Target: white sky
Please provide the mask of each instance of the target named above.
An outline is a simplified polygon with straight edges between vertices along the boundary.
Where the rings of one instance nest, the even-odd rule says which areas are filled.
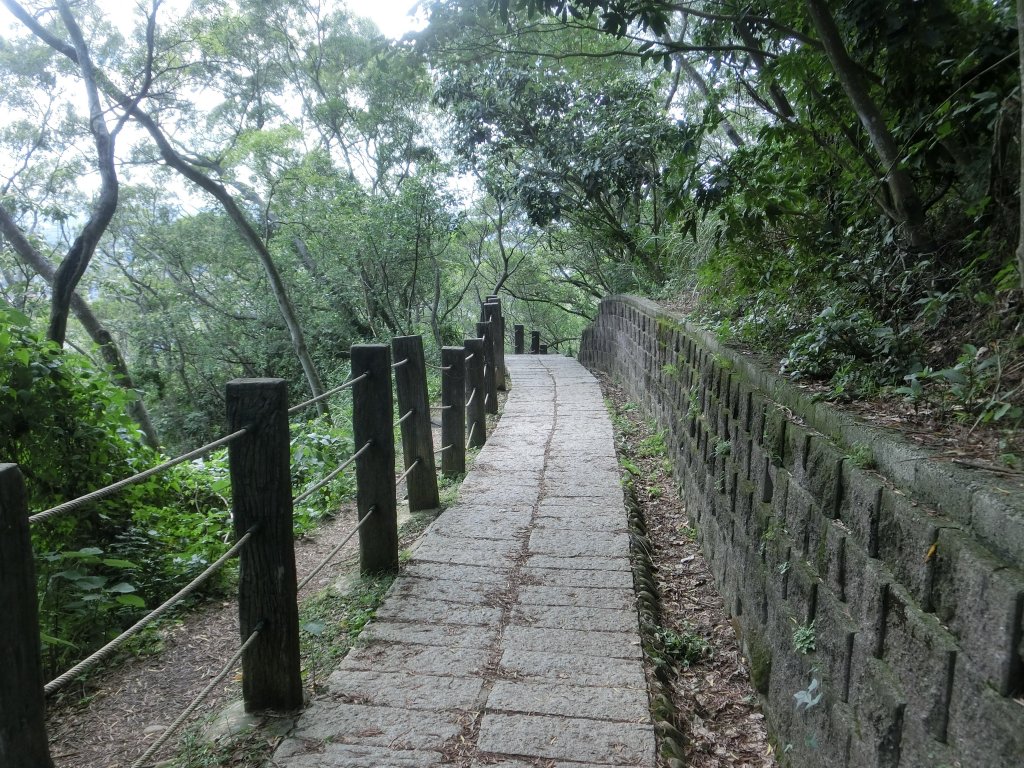
[[[346,0],[345,5],[352,12],[358,15],[370,18],[374,21],[383,34],[391,38],[397,38],[408,32],[421,27],[423,23],[417,23],[413,17],[408,15],[412,7],[416,4],[416,0]]]

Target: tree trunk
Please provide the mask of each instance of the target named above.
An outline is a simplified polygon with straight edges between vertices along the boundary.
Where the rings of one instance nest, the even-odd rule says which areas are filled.
[[[99,346],[104,359],[114,372],[116,384],[138,395],[128,407],[129,415],[138,423],[145,437],[146,444],[155,449],[160,447],[159,435],[151,419],[142,397],[136,388],[126,363],[112,335],[107,331],[88,305],[77,293],[72,293],[69,302],[70,308],[92,340]],[[29,242],[4,209],[0,206],[0,230],[7,239],[22,262],[37,273],[52,286],[55,280],[55,268]]]
[[[1016,254],[1017,258],[1018,274],[1021,288],[1024,292],[1024,0],[1017,0],[1016,8],[1017,12],[1018,40],[1020,67],[1021,111],[1020,183],[1018,192],[1020,200],[1020,224],[1019,243]]]
[[[703,96],[709,101],[713,100],[713,95],[706,81],[701,75],[680,53],[675,58],[680,69]],[[722,115],[716,104],[715,110],[720,114],[722,128],[730,142],[737,148],[744,146],[745,142],[728,118]]]
[[[866,131],[873,147],[886,171],[884,177],[900,221],[905,227],[912,247],[919,250],[930,250],[935,246],[926,222],[924,206],[911,178],[900,162],[900,150],[888,127],[879,107],[871,97],[856,65],[847,52],[836,24],[823,0],[806,0],[808,10],[825,52],[831,63],[839,81]]]
[[[86,89],[90,115],[89,125],[96,151],[96,163],[101,179],[101,190],[91,215],[57,269],[52,280],[51,305],[48,338],[62,347],[66,336],[67,321],[72,297],[94,253],[100,239],[110,222],[116,209],[118,200],[118,184],[113,155],[114,141],[107,128],[93,68],[82,33],[65,0],[57,3],[60,16],[67,29],[76,53],[79,70]]]
[[[212,195],[221,205],[238,230],[244,240],[256,253],[266,273],[284,321],[289,331],[294,351],[300,362],[313,396],[319,396],[324,390],[314,363],[307,349],[302,330],[283,281],[265,244],[244,213],[224,186],[200,171],[176,151],[152,117],[138,106],[142,95],[132,99],[102,73],[82,64],[86,61],[84,43],[79,47],[80,31],[74,47],[56,37],[44,27],[15,0],[2,0],[3,4],[38,37],[80,67],[98,86],[147,131],[157,146],[165,163],[187,179]],[[75,22],[66,8],[66,0],[60,0],[59,5],[66,24]],[[155,20],[151,15],[147,35],[152,37]],[[318,403],[319,413],[327,413],[324,404]],[[111,154],[110,171],[114,167]]]
[[[266,245],[225,187],[198,170],[174,149],[152,117],[133,104],[126,104],[132,117],[143,126],[157,145],[165,163],[187,179],[211,194],[221,205],[245,241],[256,254],[265,272],[291,339],[294,351],[301,364],[307,382],[314,397],[321,395],[324,391],[323,385],[307,347],[301,326],[283,280]],[[322,415],[327,413],[325,403],[320,402],[317,409]]]

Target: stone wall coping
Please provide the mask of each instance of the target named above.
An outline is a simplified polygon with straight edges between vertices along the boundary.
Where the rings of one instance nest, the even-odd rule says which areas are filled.
[[[766,368],[751,356],[729,347],[679,313],[667,310],[650,300],[630,295],[618,294],[603,298],[601,305],[625,304],[659,321],[672,324],[696,339],[715,355],[727,360],[732,368],[741,372],[749,383],[770,399],[788,409],[808,426],[830,439],[846,452],[865,445],[871,449],[874,469],[897,488],[965,528],[991,551],[1016,568],[1024,568],[1024,482],[1010,477],[990,479],[980,475],[986,470],[973,470],[944,461],[931,449],[910,443],[897,432],[873,425],[824,401],[815,401],[789,379]]]

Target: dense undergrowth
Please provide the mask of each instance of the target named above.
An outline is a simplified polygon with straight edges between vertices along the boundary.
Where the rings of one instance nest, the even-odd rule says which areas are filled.
[[[180,464],[104,500],[86,505],[32,527],[46,675],[52,676],[108,640],[189,582],[229,548],[232,537],[227,450],[222,448],[204,458]],[[31,329],[24,315],[0,308],[0,414],[0,456],[17,463],[25,476],[30,512],[38,512],[165,461],[168,457],[145,446],[137,426],[125,414],[126,390],[113,384],[109,372],[83,355],[60,350]],[[297,495],[319,480],[353,452],[350,421],[339,407],[335,426],[319,418],[291,425],[292,482]],[[354,480],[344,474],[295,509],[295,534],[310,530],[318,520],[333,513],[354,490]],[[221,593],[232,583],[235,572],[230,564],[206,584],[199,596]]]

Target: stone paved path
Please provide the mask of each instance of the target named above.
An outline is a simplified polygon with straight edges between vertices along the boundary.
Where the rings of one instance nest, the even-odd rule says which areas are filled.
[[[352,650],[328,681],[328,692],[305,711],[291,735],[277,749],[272,764],[280,768],[422,768],[442,765],[565,768],[617,765],[654,767],[655,751],[632,590],[625,516],[611,426],[596,380],[574,360],[558,356],[507,356],[512,385],[502,419],[461,487],[459,501],[431,525],[373,621],[363,632],[364,646]]]

